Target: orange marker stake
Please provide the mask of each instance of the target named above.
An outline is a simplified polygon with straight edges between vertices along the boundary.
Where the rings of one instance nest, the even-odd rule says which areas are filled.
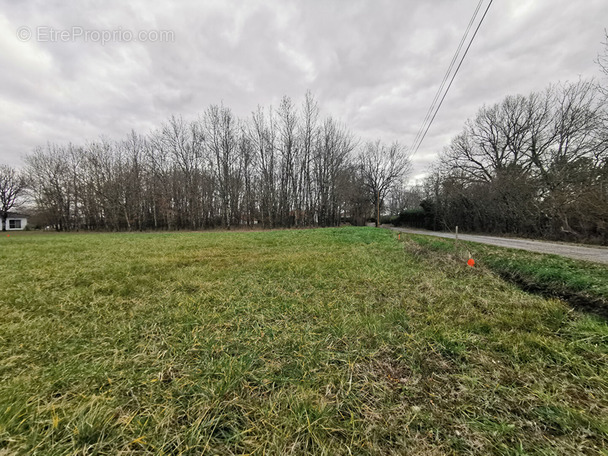
[[[474,259],[470,258],[467,262],[467,265],[471,267],[472,267],[476,264],[475,263]]]
[[[398,233],[398,240],[400,240],[400,233]]]

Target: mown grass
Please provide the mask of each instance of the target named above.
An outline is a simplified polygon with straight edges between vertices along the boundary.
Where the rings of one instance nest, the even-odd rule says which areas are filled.
[[[361,454],[605,454],[608,449],[608,328],[604,320],[571,311],[563,302],[524,293],[484,267],[469,268],[457,258],[422,246],[408,238],[400,244],[393,233],[371,227],[247,233],[160,233],[154,234],[14,235],[0,241],[0,454]]]
[[[445,252],[465,260],[470,253],[481,264],[488,267],[506,279],[515,283],[527,290],[564,299],[577,308],[608,318],[608,266],[601,264],[571,259],[556,255],[550,255],[492,246],[477,243],[460,241],[457,245],[454,240],[439,239],[435,237],[417,235],[410,238],[420,245],[432,250]]]

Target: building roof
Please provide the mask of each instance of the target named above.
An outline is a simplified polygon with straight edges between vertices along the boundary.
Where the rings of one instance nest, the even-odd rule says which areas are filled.
[[[7,218],[28,218],[28,215],[22,213],[12,212],[8,212],[7,214]]]

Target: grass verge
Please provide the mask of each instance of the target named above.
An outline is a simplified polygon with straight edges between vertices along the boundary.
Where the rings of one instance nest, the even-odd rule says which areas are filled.
[[[601,264],[571,259],[556,255],[550,255],[492,246],[471,242],[460,241],[457,248],[455,241],[420,235],[414,235],[410,238],[425,248],[454,255],[465,262],[470,254],[478,263],[491,269],[507,280],[516,283],[525,290],[565,300],[576,308],[608,318],[608,266]]]

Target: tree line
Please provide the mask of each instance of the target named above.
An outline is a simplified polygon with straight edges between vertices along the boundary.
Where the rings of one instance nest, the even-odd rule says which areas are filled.
[[[443,151],[433,172],[423,186],[424,196],[418,216],[423,218],[428,228],[453,230],[457,225],[463,230],[492,233],[505,233],[555,239],[608,243],[608,110],[601,88],[593,81],[581,81],[552,85],[545,90],[527,95],[508,96],[498,103],[482,107]]]
[[[361,145],[347,128],[332,117],[321,117],[317,102],[308,92],[299,107],[289,97],[283,97],[277,109],[259,107],[246,119],[238,119],[230,108],[220,105],[209,106],[195,121],[172,115],[161,127],[145,136],[132,131],[125,140],[113,141],[104,138],[84,145],[63,145],[51,144],[36,149],[25,158],[26,167],[20,173],[27,183],[27,195],[33,204],[37,225],[60,230],[122,230],[230,228],[240,226],[280,227],[335,226],[341,223],[363,224],[373,214],[373,208],[382,205],[392,190],[402,183],[410,166],[405,149],[397,143],[387,146],[378,141]]]

